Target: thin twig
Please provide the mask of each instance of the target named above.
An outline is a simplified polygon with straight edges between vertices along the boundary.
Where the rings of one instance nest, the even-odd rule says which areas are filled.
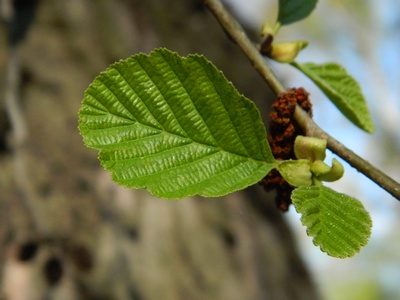
[[[204,0],[205,4],[214,15],[224,29],[243,51],[254,67],[260,74],[274,92],[277,94],[284,92],[285,89],[271,69],[265,62],[265,60],[248,37],[241,26],[225,8],[220,0]]]
[[[362,158],[357,155],[338,141],[325,132],[297,105],[293,119],[301,126],[307,135],[326,139],[328,148],[366,176],[372,180],[398,200],[400,200],[400,184],[391,178]],[[284,88],[263,57],[247,36],[239,23],[235,19],[226,9],[223,5],[220,0],[203,0],[204,3],[214,15],[224,29],[242,50],[262,77],[275,93],[278,94],[284,91]]]

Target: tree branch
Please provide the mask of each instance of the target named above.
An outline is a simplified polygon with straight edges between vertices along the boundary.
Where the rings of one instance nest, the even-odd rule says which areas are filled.
[[[294,119],[296,122],[304,131],[306,135],[322,138],[327,140],[327,145],[329,149],[347,162],[353,167],[384,189],[399,201],[400,199],[400,184],[362,158],[357,155],[338,141],[325,132],[297,105],[295,112]],[[283,92],[284,88],[277,77],[254,45],[247,36],[241,26],[226,9],[223,5],[220,0],[203,0],[204,3],[214,15],[222,27],[230,36],[232,40],[236,42],[251,62],[254,67],[266,82],[276,94]]]
[[[285,89],[271,69],[265,62],[265,60],[248,37],[241,26],[226,9],[223,5],[220,0],[203,0],[205,4],[214,15],[222,27],[243,51],[254,67],[260,74],[274,92],[278,94],[285,91]]]

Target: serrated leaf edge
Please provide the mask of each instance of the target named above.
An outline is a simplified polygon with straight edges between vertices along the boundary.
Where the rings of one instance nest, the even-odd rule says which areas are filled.
[[[340,206],[335,200],[331,198],[328,191],[332,191],[340,195],[344,195],[336,192],[329,188],[323,187],[327,190],[315,191],[310,190],[318,187],[302,187],[295,189],[292,193],[292,201],[297,212],[302,215],[301,220],[302,223],[306,228],[307,235],[313,238],[313,242],[315,246],[319,246],[321,250],[331,256],[342,258],[346,258],[354,256],[357,253],[367,244],[371,233],[372,221],[368,213],[369,221],[360,222],[357,218],[352,217],[352,213],[347,213],[347,217],[356,221],[360,224],[370,228],[367,233],[362,234],[354,230],[352,234],[356,235],[365,241],[360,243],[357,242],[354,248],[351,248],[352,253],[346,255],[336,254],[340,251],[325,248],[327,247],[318,241],[318,237],[322,229],[321,227],[317,232],[312,232],[315,225],[322,222],[319,217],[316,222],[310,222],[310,217],[322,213],[321,204],[315,205],[318,209],[304,217],[304,206],[311,202],[313,198],[317,198],[323,194],[331,204],[335,205],[340,211]],[[298,193],[300,189],[303,190],[308,189],[310,194],[311,192],[318,194],[306,200],[302,200],[298,198],[296,199],[296,193]],[[346,196],[356,201],[357,205],[357,211],[367,212],[361,202],[352,197],[345,195]],[[343,221],[337,213],[334,218],[343,224]],[[342,242],[346,239],[341,239],[336,242],[345,246],[347,245]],[[297,204],[297,199],[298,199],[302,202],[301,209]],[[334,213],[331,210],[330,213]]]
[[[254,172],[261,169],[266,169],[265,174],[275,167],[276,163],[271,161],[263,160],[259,160],[254,158],[250,156],[244,156],[239,153],[235,153],[231,151],[227,151],[219,147],[215,147],[214,145],[207,145],[214,148],[218,151],[229,153],[231,155],[236,155],[244,158],[249,161],[259,162],[263,164],[257,168]],[[129,58],[126,60],[121,60],[111,65],[104,71],[99,74],[89,86],[85,92],[85,97],[89,93],[90,89],[97,81],[101,82],[102,76],[112,69],[118,72],[129,87],[130,85],[127,79],[123,76],[116,66],[129,60]],[[90,144],[85,137],[85,132],[93,130],[87,128],[79,122],[79,131],[83,137],[85,145],[89,147],[94,149],[99,150],[99,158],[103,153],[111,150],[103,150],[99,146]],[[210,66],[221,75],[226,79],[222,72],[219,70],[209,61],[202,55],[194,54],[189,54],[185,59],[190,58],[201,59],[203,63],[205,63]],[[155,52],[166,50],[179,58],[183,58],[176,53],[164,48],[157,48],[149,54],[141,53],[135,55],[135,57],[143,55],[148,56]],[[124,108],[131,116],[134,121],[141,126],[146,126],[146,124],[142,124],[141,122],[137,121],[135,117],[131,115],[129,109],[126,108],[122,102],[121,104]],[[212,175],[213,176],[193,185],[201,185],[203,181],[207,181],[212,180],[213,177],[220,176],[220,173]],[[244,101],[249,101],[254,108],[257,109],[253,102],[252,102],[239,93],[240,98]],[[193,140],[188,136],[184,138],[190,139],[191,143],[200,145],[205,147],[205,144],[199,143]],[[236,88],[233,85],[230,81],[226,81],[230,88],[237,92]],[[252,185],[247,182],[243,182],[242,186],[238,189],[244,188],[250,185]],[[114,177],[114,172],[112,172],[111,168],[106,166],[102,163],[103,167],[107,170],[110,170]],[[79,118],[81,121],[81,116],[83,108],[79,109]],[[238,137],[243,146],[244,142],[239,134],[237,134]],[[223,171],[226,172],[233,168],[237,168],[238,164],[228,169]],[[149,126],[153,130],[160,130],[160,128]],[[103,86],[107,89],[112,93],[108,86],[103,83]],[[232,120],[230,115],[228,114],[231,124],[233,124]],[[108,112],[107,108],[103,106],[104,111]],[[154,194],[155,196],[162,197],[166,196]],[[139,186],[139,188],[146,188],[146,186]],[[266,154],[262,149],[263,157]],[[234,125],[233,127],[237,133],[237,129]],[[193,196],[196,194],[186,195],[187,196]],[[222,101],[222,105],[226,108],[224,103]],[[246,162],[242,162],[238,165],[241,165]],[[262,147],[261,146],[258,142],[258,147]],[[184,189],[188,189],[187,185]],[[96,101],[101,105],[101,102]],[[201,119],[204,116],[200,115]],[[147,77],[150,77],[149,73]],[[92,94],[91,97],[95,97]],[[168,171],[167,169],[162,171]],[[227,190],[231,190],[228,187]],[[212,82],[211,77],[210,80]],[[168,149],[171,150],[172,148]]]
[[[305,75],[317,85],[320,89],[332,102],[345,117],[355,125],[365,131],[369,133],[374,133],[374,126],[372,122],[371,115],[368,109],[366,100],[363,94],[360,86],[357,80],[351,75],[347,71],[344,67],[336,63],[331,62],[320,64],[310,63],[302,63],[292,62],[291,65],[295,67]],[[341,70],[351,80],[352,80],[358,95],[362,98],[365,108],[365,112],[368,117],[363,116],[359,116],[356,111],[358,110],[352,108],[346,100],[346,96],[344,96],[337,91],[330,85],[323,82],[327,81],[312,71],[310,69],[307,64],[313,65],[317,67],[326,67],[333,66]]]

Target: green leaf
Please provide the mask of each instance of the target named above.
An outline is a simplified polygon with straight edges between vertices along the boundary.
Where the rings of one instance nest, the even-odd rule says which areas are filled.
[[[310,169],[311,163],[309,160],[303,159],[293,160],[282,161],[277,167],[278,170],[282,177],[291,185],[296,187],[301,186],[310,186],[312,183],[312,174]]]
[[[306,159],[312,162],[318,160],[324,161],[326,154],[327,141],[323,139],[313,137],[305,136],[298,135],[295,139],[294,146],[294,151],[296,158],[301,159]]]
[[[367,107],[366,101],[363,95],[360,87],[357,81],[347,73],[343,67],[334,63],[328,63],[320,65],[312,63],[299,64],[295,62],[291,64],[296,67],[312,80],[325,94],[347,118],[360,128],[370,133],[374,132],[374,126],[371,119],[371,116]]]
[[[316,6],[317,0],[279,0],[278,21],[281,25],[287,25],[296,22],[305,18],[314,10]]]
[[[301,220],[303,225],[307,227],[307,235],[314,237],[313,241],[316,246],[320,246],[321,250],[331,256],[341,258],[351,257],[360,251],[361,247],[366,245],[371,233],[372,222],[369,214],[358,200],[344,194],[338,193],[327,187],[321,186],[311,186],[309,187],[300,187],[293,191],[291,198],[297,212],[302,214]]]
[[[174,199],[197,195],[212,197],[221,196],[254,184],[264,177],[276,164],[267,142],[265,129],[258,110],[252,102],[239,93],[215,66],[202,56],[192,54],[185,58],[165,49],[157,49],[148,55],[140,54],[114,64],[96,78],[86,91],[79,114],[79,128],[85,143],[89,147],[100,150],[99,158],[105,169],[111,171],[114,181],[124,186],[134,188],[146,188],[155,195],[160,197]]]

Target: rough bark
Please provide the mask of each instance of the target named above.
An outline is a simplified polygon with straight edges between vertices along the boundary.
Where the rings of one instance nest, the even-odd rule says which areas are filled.
[[[307,271],[298,253],[289,229],[281,214],[274,205],[272,196],[255,187],[218,199],[195,198],[178,201],[168,201],[154,198],[145,191],[133,191],[116,186],[98,163],[95,151],[85,148],[77,129],[77,113],[84,90],[94,77],[110,63],[141,51],[146,52],[160,46],[177,51],[182,55],[195,52],[204,54],[225,72],[226,76],[246,95],[260,104],[265,114],[268,90],[240,52],[226,37],[213,18],[198,1],[108,0],[85,1],[79,0],[41,0],[35,20],[26,38],[19,47],[20,79],[18,101],[27,131],[22,143],[15,141],[15,127],[3,126],[2,134],[7,144],[0,156],[0,206],[0,246],[3,254],[0,259],[2,288],[0,298],[11,299],[312,299],[318,298]],[[10,51],[2,46],[0,56],[0,67],[5,71]],[[8,88],[2,83],[2,93]],[[8,107],[2,102],[3,112]]]

